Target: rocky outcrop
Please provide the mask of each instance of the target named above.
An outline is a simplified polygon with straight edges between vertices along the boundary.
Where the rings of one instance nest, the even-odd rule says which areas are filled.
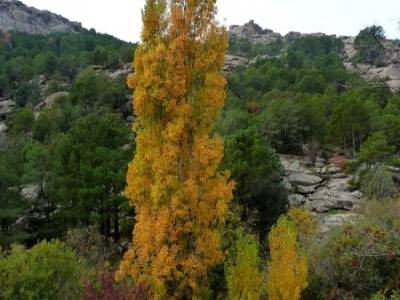
[[[244,39],[248,39],[253,42],[258,43],[272,43],[283,38],[280,34],[268,29],[264,29],[262,28],[252,20],[242,26],[234,25],[230,26],[229,30],[229,34],[230,38]]]
[[[120,78],[124,78],[124,79],[133,71],[131,62],[130,64],[125,64],[120,68],[117,70],[113,72],[111,72],[107,71],[106,73],[111,79],[115,80]]]
[[[290,206],[295,207],[302,207],[310,210],[318,217],[324,230],[328,230],[349,220],[354,215],[354,211],[359,205],[362,198],[361,192],[353,189],[351,185],[352,177],[342,173],[340,168],[332,164],[328,163],[322,158],[317,158],[313,163],[305,157],[281,155],[281,161],[286,174],[284,184],[289,192],[288,201]]]
[[[31,202],[34,202],[38,200],[39,199],[42,188],[41,185],[37,184],[31,184],[27,185],[24,185],[20,187],[20,193],[23,198]]]
[[[320,222],[321,227],[320,229],[320,233],[322,234],[327,233],[333,229],[342,225],[346,223],[352,222],[357,216],[357,214],[351,213],[335,213],[337,214],[333,214],[321,215],[317,216]]]
[[[24,32],[34,34],[48,34],[54,32],[73,32],[80,31],[82,28],[80,23],[72,22],[62,16],[49,12],[26,6],[22,2],[14,0],[0,0],[0,30],[4,32],[11,31]]]
[[[13,100],[5,98],[0,98],[0,121],[5,121],[8,114],[10,114],[15,107],[15,103]]]
[[[352,65],[346,64],[346,66],[349,71],[356,72],[360,73],[362,77],[366,80],[371,81],[381,81],[385,83],[392,91],[396,91],[400,90],[400,64],[393,64],[391,63],[387,66],[378,68],[378,67],[371,66],[363,64]]]
[[[58,99],[69,96],[69,92],[61,91],[62,92],[57,92],[50,95],[43,101],[38,104],[35,108],[35,111],[40,111],[44,109],[44,108],[48,108],[52,106],[56,101]]]
[[[353,60],[358,51],[355,48],[355,37],[341,36],[340,38],[343,42],[343,63],[348,71],[360,74],[366,81],[378,81],[378,84],[386,84],[393,92],[400,91],[400,42],[392,40],[385,40],[381,43],[385,49],[381,67],[365,64],[354,64]],[[306,36],[321,37],[326,35],[323,33],[317,33],[305,34],[298,32],[290,32],[284,36],[269,29],[264,29],[253,21],[251,21],[241,26],[236,25],[230,26],[229,33],[230,38],[243,39],[247,39],[254,43],[258,43],[269,44],[277,41],[281,41],[283,45],[282,51],[292,42]],[[256,62],[259,58],[257,57],[251,61],[243,61],[240,56],[238,57],[227,58],[226,71],[230,71],[239,65],[246,65]],[[230,59],[234,59],[233,63]],[[269,58],[267,56],[262,58]],[[334,34],[332,37],[336,37]]]
[[[224,72],[230,72],[236,69],[238,66],[247,65],[249,64],[249,59],[245,58],[245,57],[230,55],[226,55],[225,58]]]

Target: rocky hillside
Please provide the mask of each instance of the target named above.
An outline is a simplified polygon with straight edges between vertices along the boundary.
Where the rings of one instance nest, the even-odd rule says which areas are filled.
[[[354,63],[353,59],[357,52],[355,48],[355,37],[342,36],[336,37],[342,40],[344,46],[342,55],[344,64],[347,70],[351,72],[355,72],[359,74],[365,79],[371,81],[377,81],[385,83],[392,91],[396,91],[400,90],[400,45],[399,41],[385,39],[382,44],[384,51],[384,55],[379,67],[370,64],[360,63]],[[251,21],[241,26],[233,25],[229,28],[229,35],[231,40],[235,39],[240,40],[244,39],[254,44],[268,45],[277,43],[281,45],[281,52],[285,49],[289,43],[297,39],[308,36],[319,37],[327,36],[323,33],[317,33],[305,34],[298,32],[289,32],[285,36],[268,29],[264,29],[253,21]],[[226,71],[230,71],[239,65],[245,65],[253,62],[247,58],[245,53],[239,53],[236,55],[228,55],[227,60]],[[255,57],[253,61],[259,58]]]
[[[4,32],[11,31],[23,32],[35,34],[46,34],[54,32],[73,32],[78,31],[82,28],[80,23],[72,22],[62,16],[46,11],[39,10],[35,8],[26,6],[22,2],[15,0],[0,0],[0,30]]]

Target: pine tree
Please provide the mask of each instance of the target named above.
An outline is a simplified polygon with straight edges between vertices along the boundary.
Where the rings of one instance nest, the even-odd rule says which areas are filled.
[[[136,223],[133,233],[133,245],[124,256],[117,277],[132,276],[135,280],[150,282],[157,299],[184,299],[197,298],[210,268],[222,261],[223,255],[220,249],[219,227],[223,224],[229,201],[232,197],[233,183],[228,181],[228,174],[217,171],[223,154],[223,141],[210,133],[224,103],[226,82],[222,74],[227,38],[225,30],[218,27],[215,20],[216,0],[147,0],[143,15],[142,45],[137,49],[134,62],[135,73],[128,78],[128,83],[134,90],[134,107],[137,118],[134,126],[136,134],[136,155],[128,169],[126,194],[136,211]]]
[[[268,283],[267,281],[268,297],[269,300],[296,300],[300,299],[301,293],[307,286],[308,271],[306,257],[300,253],[297,241],[297,234],[295,225],[285,217],[281,217],[276,225],[272,229],[269,235],[269,240],[270,254],[271,258],[268,264]]]

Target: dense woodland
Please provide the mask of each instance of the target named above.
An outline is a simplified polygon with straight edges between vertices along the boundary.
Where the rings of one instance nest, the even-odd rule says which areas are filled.
[[[201,284],[189,282],[190,292],[179,276],[164,281],[165,264],[175,264],[177,269],[186,267],[184,261],[160,260],[153,278],[129,276],[116,282],[114,275],[126,250],[131,249],[132,229],[136,222],[143,221],[135,239],[151,244],[152,236],[145,236],[143,231],[162,229],[165,224],[151,214],[153,208],[138,209],[137,202],[132,207],[127,199],[134,194],[140,198],[141,187],[146,185],[146,173],[142,170],[149,155],[155,160],[158,155],[142,152],[156,146],[146,136],[160,115],[156,109],[132,111],[126,77],[109,76],[130,62],[137,46],[91,30],[78,33],[57,33],[44,36],[19,33],[0,33],[0,98],[14,100],[17,106],[5,119],[8,129],[0,137],[0,299],[151,299],[175,288],[181,296],[154,299],[286,299],[400,299],[400,202],[397,198],[398,187],[387,166],[400,167],[400,95],[379,82],[368,82],[344,69],[342,54],[343,42],[335,37],[303,37],[287,43],[254,44],[248,40],[230,39],[228,52],[258,59],[248,66],[242,66],[227,74],[227,96],[219,118],[217,108],[198,98],[207,111],[197,107],[200,116],[190,135],[217,134],[224,140],[224,148],[212,139],[202,142],[216,151],[206,152],[213,168],[198,158],[199,178],[214,169],[231,171],[207,184],[221,187],[224,195],[210,193],[210,197],[225,199],[227,207],[214,215],[202,214],[197,226],[214,227],[200,239],[221,239],[221,253],[209,245],[203,247],[213,253],[194,263],[197,274],[189,278],[197,283],[202,274]],[[354,186],[362,190],[365,197],[358,219],[322,236],[319,232],[319,225],[310,212],[299,208],[289,208],[283,179],[284,173],[278,153],[303,155],[305,145],[327,157],[339,152],[347,158],[344,171],[358,174]],[[379,65],[383,50],[378,41],[385,37],[382,28],[374,26],[362,30],[356,40],[358,52],[353,61]],[[149,74],[137,68],[140,62],[135,65],[138,78],[129,79],[131,88],[140,89]],[[223,50],[223,33],[218,31],[209,43],[216,52]],[[178,154],[174,140],[178,126],[170,129],[170,153],[162,153],[169,158]],[[39,186],[39,194],[34,201],[23,196],[23,187]],[[183,108],[176,106],[162,116],[163,120],[184,115]],[[187,238],[180,246],[186,250],[193,246],[195,231],[181,234]],[[45,97],[58,92],[65,92],[50,105],[40,106]],[[150,128],[148,132],[132,131],[132,120]],[[220,87],[221,78],[209,76],[209,85]],[[129,163],[129,175],[139,179],[125,189]],[[159,162],[160,178],[172,168]],[[150,196],[161,200],[169,191],[159,190]],[[138,259],[139,249],[136,254],[124,258],[125,265]],[[152,58],[145,48],[141,47],[138,56]],[[218,155],[216,148],[225,153],[218,167]],[[233,201],[227,201],[234,181]],[[157,233],[156,237],[172,233],[166,229]],[[178,211],[174,219],[164,218],[170,223],[181,217]],[[170,70],[169,75],[178,82],[180,78]],[[216,256],[224,255],[224,260],[211,257],[215,250]],[[220,59],[213,67],[223,67]],[[130,275],[139,271],[123,270]],[[223,94],[212,95],[219,99]]]

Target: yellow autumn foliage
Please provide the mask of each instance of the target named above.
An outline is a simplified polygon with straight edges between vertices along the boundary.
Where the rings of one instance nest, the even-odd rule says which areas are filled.
[[[308,270],[306,257],[302,253],[297,241],[297,233],[296,228],[293,222],[289,221],[287,217],[283,216],[278,221],[276,225],[271,230],[269,234],[270,260],[268,264],[268,278],[267,282],[268,300],[296,300],[300,299],[302,291],[307,287]]]
[[[235,255],[231,258],[230,258],[226,264],[225,269],[228,291],[228,300],[260,300],[263,292],[263,275],[260,269],[260,265],[259,248],[257,240],[255,237],[240,231],[235,246]]]
[[[305,243],[311,239],[320,232],[320,225],[317,219],[311,214],[309,210],[301,208],[290,208],[288,212],[287,211],[287,216],[289,220],[293,222],[296,227],[298,238],[301,242]]]
[[[169,299],[196,298],[211,267],[221,262],[223,257],[220,247],[219,227],[224,223],[229,202],[232,198],[233,183],[228,181],[228,173],[217,171],[223,154],[223,141],[210,133],[224,103],[226,83],[222,71],[227,43],[226,30],[217,26],[215,19],[216,0],[147,0],[143,15],[143,28],[141,44],[135,53],[134,72],[128,79],[128,85],[134,89],[133,103],[136,116],[134,127],[136,135],[136,154],[128,169],[126,194],[135,209],[136,215],[132,246],[125,255],[118,271],[117,278],[131,277],[137,281],[147,281],[152,287],[157,299]]]

